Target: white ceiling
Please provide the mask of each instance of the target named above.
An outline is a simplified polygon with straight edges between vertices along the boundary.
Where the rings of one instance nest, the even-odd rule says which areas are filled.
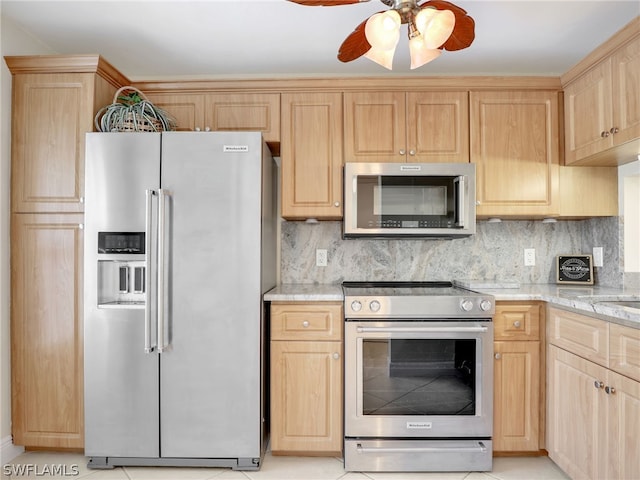
[[[362,57],[350,63],[341,63],[336,57],[339,46],[358,24],[372,14],[388,8],[378,0],[358,4],[327,7],[302,6],[282,0],[211,0],[63,1],[1,0],[1,15],[39,39],[57,54],[99,53],[132,80],[150,79],[287,76],[470,75],[561,75],[640,13],[639,0],[557,1],[538,0],[531,1],[453,0],[476,21],[476,39],[469,48],[456,52],[444,52],[440,58],[414,71],[410,71],[406,36],[400,40],[395,56],[393,73]]]

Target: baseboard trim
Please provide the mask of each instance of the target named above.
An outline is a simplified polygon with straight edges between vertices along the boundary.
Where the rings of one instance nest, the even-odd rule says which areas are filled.
[[[0,465],[4,465],[8,463],[20,455],[25,451],[24,447],[14,445],[11,436],[7,436],[2,438],[0,442]]]

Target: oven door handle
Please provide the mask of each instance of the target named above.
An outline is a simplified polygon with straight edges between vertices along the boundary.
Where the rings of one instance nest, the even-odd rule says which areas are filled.
[[[363,447],[362,444],[357,444],[356,449],[358,453],[414,453],[437,452],[486,452],[487,448],[483,442],[478,442],[477,446],[471,446],[465,447],[459,446],[445,447],[439,446],[441,447]]]
[[[360,326],[356,329],[358,333],[482,333],[488,331],[488,327],[481,326],[459,327],[378,327],[362,327]]]

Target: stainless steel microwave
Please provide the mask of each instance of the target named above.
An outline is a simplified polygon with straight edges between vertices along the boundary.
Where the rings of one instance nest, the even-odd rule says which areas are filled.
[[[463,237],[476,233],[475,187],[475,163],[346,163],[344,169],[344,209],[343,238],[368,237],[427,237],[448,238]]]

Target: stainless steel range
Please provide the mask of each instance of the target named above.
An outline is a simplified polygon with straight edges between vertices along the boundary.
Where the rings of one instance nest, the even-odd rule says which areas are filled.
[[[492,466],[493,381],[493,327],[494,297],[455,287],[449,282],[344,282],[345,340],[345,469],[349,471],[490,471]]]

